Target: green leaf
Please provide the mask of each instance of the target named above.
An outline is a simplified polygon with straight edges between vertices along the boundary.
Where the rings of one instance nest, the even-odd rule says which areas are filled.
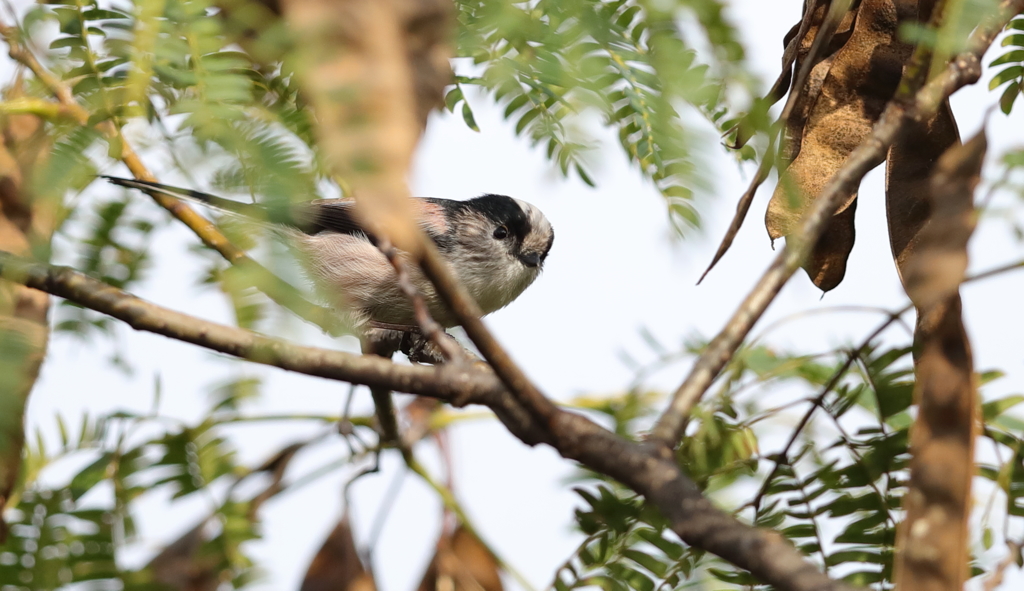
[[[445,96],[445,104],[450,113],[454,113],[454,110],[458,103],[464,100],[463,92],[460,86],[457,85],[452,87],[450,91]]]
[[[639,537],[646,542],[651,544],[661,550],[665,555],[678,562],[683,553],[683,547],[679,544],[666,539],[657,531],[646,528],[640,528],[635,532]]]
[[[115,10],[94,8],[92,9],[86,10],[82,13],[82,17],[87,20],[128,19],[132,17],[125,13]]]
[[[658,577],[664,577],[668,569],[668,565],[648,553],[628,548],[623,551],[623,555],[649,571]]]
[[[82,48],[86,47],[86,41],[81,37],[74,36],[70,37],[63,37],[56,39],[49,44],[49,49],[53,50],[70,47],[75,48]]]
[[[832,567],[850,563],[879,563],[882,559],[882,554],[878,552],[865,548],[866,549],[837,551],[831,554],[826,557],[826,565]]]
[[[577,163],[574,166],[574,167],[581,180],[587,185],[591,187],[596,187],[596,184],[585,170],[581,164]]]
[[[541,115],[541,110],[538,108],[532,108],[524,113],[515,126],[515,133],[520,136],[524,130],[532,121]]]
[[[1021,93],[1021,89],[1019,85],[1009,85],[1003,92],[999,101],[1001,111],[1008,116],[1011,113],[1013,105],[1016,99]]]
[[[991,80],[988,89],[993,90],[997,88],[1001,85],[1008,82],[1018,80],[1024,73],[1024,66],[1017,65],[1006,68],[996,74]]]
[[[882,581],[882,573],[878,571],[857,571],[843,576],[841,579],[855,586],[866,588]]]
[[[804,524],[798,524],[787,527],[781,530],[781,534],[789,538],[799,538],[816,537],[816,529],[813,523],[806,523]]]
[[[510,101],[507,105],[504,112],[504,118],[507,119],[511,117],[511,115],[528,103],[530,99],[529,95],[525,94],[521,94]]]
[[[96,460],[78,472],[72,479],[67,488],[72,500],[77,501],[79,499],[107,477],[107,471],[114,457],[113,453],[108,452],[103,454]]]
[[[1024,402],[1024,394],[1015,394],[999,399],[987,402],[982,405],[982,414],[985,422],[989,422],[994,420],[1008,410]]]
[[[655,591],[655,585],[653,580],[643,573],[621,563],[608,564],[608,570],[615,576],[617,580],[624,582],[632,589],[636,591]]]
[[[871,492],[856,497],[845,495],[826,504],[826,506],[831,517],[839,517],[849,515],[859,511],[880,511],[883,507],[877,494]]]
[[[473,113],[468,103],[464,101],[462,109],[462,115],[465,122],[468,127],[473,130],[479,132],[480,130],[477,124]]]
[[[58,413],[56,417],[59,433],[61,441],[61,448],[66,449],[69,443],[69,438],[68,434],[67,427],[61,414]]]
[[[989,64],[990,67],[1012,63],[1024,62],[1024,49],[1019,49],[1010,51],[1000,56]]]
[[[1012,34],[1004,37],[1001,42],[1001,46],[1005,47],[1010,46],[1019,46],[1024,47],[1024,34]]]

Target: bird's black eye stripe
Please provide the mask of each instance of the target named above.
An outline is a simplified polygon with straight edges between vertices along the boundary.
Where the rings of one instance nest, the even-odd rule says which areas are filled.
[[[509,234],[507,226],[502,225],[495,229],[493,235],[495,239],[502,240],[508,237]]]

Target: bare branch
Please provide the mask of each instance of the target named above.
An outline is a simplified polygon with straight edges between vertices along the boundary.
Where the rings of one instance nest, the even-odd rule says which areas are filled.
[[[872,135],[851,154],[843,168],[835,175],[810,207],[798,232],[788,237],[785,246],[718,335],[712,340],[687,377],[673,395],[669,406],[656,423],[650,440],[672,448],[681,436],[690,411],[721,371],[783,286],[807,257],[843,199],[853,191],[864,175],[884,159],[887,150],[910,120],[922,120],[935,113],[947,98],[958,89],[979,80],[981,72],[980,58],[1011,17],[1024,9],[1024,0],[1003,0],[997,14],[986,20],[973,34],[966,52],[958,56],[914,95],[905,100],[894,100],[889,104],[872,131]]]

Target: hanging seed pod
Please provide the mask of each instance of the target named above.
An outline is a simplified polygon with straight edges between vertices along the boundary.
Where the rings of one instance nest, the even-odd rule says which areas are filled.
[[[917,309],[918,317],[915,333],[915,400],[919,412],[911,431],[910,477],[902,505],[907,517],[899,528],[895,568],[897,588],[909,591],[940,591],[962,588],[968,574],[970,494],[974,463],[974,443],[978,406],[971,347],[963,324],[959,291],[967,266],[967,244],[977,222],[973,200],[987,146],[983,132],[963,146],[957,145],[951,117],[944,116],[916,128],[891,150],[887,201],[900,207],[890,206],[890,231],[894,255],[907,293]],[[929,155],[942,143],[954,144],[936,160]],[[929,171],[927,182],[920,180]]]
[[[930,183],[931,205],[926,224],[912,239],[913,247],[904,250],[903,278],[907,294],[919,309],[924,310],[956,294],[967,268],[967,242],[974,229],[976,220],[973,203],[973,192],[979,181],[981,164],[986,150],[986,138],[980,134],[963,146],[953,146],[942,155],[937,164]]]
[[[798,152],[792,163],[782,175],[770,202],[766,216],[766,226],[772,240],[794,232],[807,208],[843,164],[851,152],[867,137],[888,101],[893,97],[912,47],[898,39],[897,32],[901,23],[917,19],[918,8],[916,0],[862,0],[850,37],[835,55],[821,85],[820,92],[809,109]],[[854,217],[856,191],[848,195],[803,266],[813,282],[826,292],[837,286],[845,275],[846,263],[855,241]]]
[[[494,556],[471,531],[461,525],[450,534],[443,534],[438,543],[438,548],[425,573],[418,587],[418,591],[502,591],[503,587],[500,576],[499,565]]]
[[[796,52],[790,97],[782,114],[784,125],[779,152],[779,171],[785,170],[798,153],[804,130],[811,108],[815,103],[835,56],[851,37],[855,24],[860,2],[853,2],[847,11],[836,14],[829,14],[829,9],[834,2],[819,0],[814,7],[814,11],[810,16],[811,23],[807,34],[801,41]],[[805,81],[800,76],[805,66],[810,68]],[[825,22],[827,17],[834,19],[837,23]]]
[[[303,580],[300,591],[375,591],[376,587],[372,574],[362,565],[353,536],[349,517],[347,512],[328,536],[312,561]]]
[[[930,183],[932,174],[941,155],[960,141],[957,127],[947,100],[929,121],[909,124],[906,133],[894,142],[888,153],[886,179],[886,209],[888,221],[890,245],[899,275],[907,290],[904,272],[908,256],[913,252],[922,229],[931,215]]]
[[[782,72],[764,100],[765,109],[780,100],[788,87],[790,96],[778,123],[782,128],[778,158],[776,154],[774,135],[758,169],[747,190],[739,199],[734,217],[712,261],[700,278],[699,283],[726,253],[740,229],[758,188],[768,177],[776,161],[782,171],[796,155],[809,106],[817,96],[834,55],[850,37],[859,2],[853,2],[848,10],[831,15],[837,24],[825,23],[829,5],[826,0],[813,0],[810,6],[805,2],[803,19],[789,31],[784,40],[786,48],[783,58]],[[737,123],[734,150],[742,147],[752,136],[753,126],[744,118]],[[801,76],[803,65],[809,61],[815,66],[805,75]],[[815,42],[822,30],[828,39],[822,39],[815,52]]]

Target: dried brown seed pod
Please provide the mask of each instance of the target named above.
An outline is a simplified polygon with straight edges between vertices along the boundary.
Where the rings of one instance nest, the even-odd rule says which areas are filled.
[[[796,157],[781,176],[766,213],[766,226],[772,240],[793,234],[808,207],[843,164],[851,152],[870,135],[872,126],[895,93],[905,64],[911,55],[912,47],[897,37],[900,24],[919,18],[917,0],[863,0],[848,40],[836,53],[809,110]],[[855,241],[854,218],[856,192],[852,192],[835,214],[804,266],[815,285],[826,291],[838,286],[845,274],[846,263]]]

